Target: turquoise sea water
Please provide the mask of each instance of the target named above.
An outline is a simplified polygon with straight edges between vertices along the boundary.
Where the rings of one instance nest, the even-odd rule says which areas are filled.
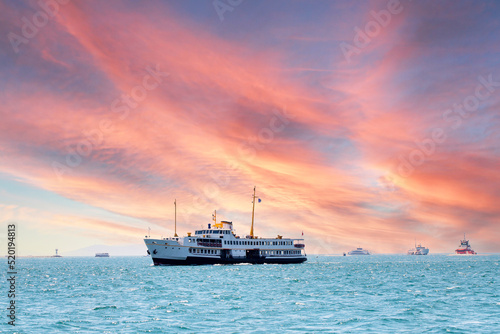
[[[17,283],[17,317],[15,330],[6,324],[7,286],[6,279],[1,280],[3,317],[0,332],[37,333],[197,333],[290,332],[387,333],[391,332],[470,333],[492,333],[500,331],[500,295],[499,272],[500,255],[478,256],[462,256],[432,255],[424,256],[386,255],[353,257],[329,256],[310,256],[307,263],[288,265],[223,265],[154,267],[149,257],[71,258],[55,258],[19,259]]]

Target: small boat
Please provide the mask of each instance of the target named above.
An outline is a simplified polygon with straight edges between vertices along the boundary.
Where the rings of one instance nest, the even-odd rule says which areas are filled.
[[[423,246],[420,244],[417,245],[415,242],[415,247],[412,249],[408,250],[408,255],[426,255],[429,253],[429,249],[428,248]]]
[[[348,255],[371,255],[369,251],[367,250],[363,250],[363,249],[359,247],[355,250],[351,250],[353,251],[348,252]]]
[[[465,239],[461,240],[461,245],[455,251],[456,254],[465,255],[476,255],[477,253],[473,250],[469,244],[469,240],[466,239],[465,232],[464,234],[464,238]]]
[[[109,257],[109,253],[97,253],[96,252],[95,257]]]

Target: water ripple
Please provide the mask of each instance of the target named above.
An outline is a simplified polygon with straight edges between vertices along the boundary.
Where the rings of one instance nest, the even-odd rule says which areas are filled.
[[[151,259],[144,257],[120,257],[104,259],[82,258],[21,259],[17,284],[18,328],[20,333],[40,332],[61,333],[73,332],[88,333],[160,333],[193,332],[218,333],[222,329],[227,333],[300,332],[372,333],[409,332],[495,332],[500,326],[498,316],[500,312],[499,255],[468,257],[455,257],[436,255],[420,257],[374,255],[367,257],[348,257],[314,256],[306,263],[295,265],[238,265],[171,267],[156,267],[151,265]],[[457,306],[467,307],[467,312],[457,312]],[[1,291],[7,291],[5,279]]]

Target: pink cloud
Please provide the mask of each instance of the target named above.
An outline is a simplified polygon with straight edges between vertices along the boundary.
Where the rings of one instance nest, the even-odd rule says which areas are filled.
[[[314,71],[315,84],[311,85],[297,74],[310,66],[289,67],[290,52],[277,48],[252,49],[245,41],[230,41],[202,28],[199,24],[178,18],[178,14],[168,9],[160,14],[147,11],[111,10],[110,4],[72,3],[62,8],[60,14],[18,59],[19,64],[29,64],[34,76],[18,71],[22,78],[5,90],[0,129],[1,169],[10,175],[23,177],[31,184],[96,207],[143,220],[171,232],[171,203],[175,197],[182,203],[180,214],[183,229],[192,229],[209,221],[212,209],[231,219],[232,214],[245,232],[248,227],[249,194],[254,184],[266,200],[259,209],[260,235],[289,232],[297,236],[303,229],[313,240],[324,245],[316,251],[347,251],[346,247],[366,246],[379,252],[402,252],[416,236],[438,251],[446,251],[456,243],[455,234],[465,229],[474,230],[487,249],[494,249],[492,235],[500,236],[494,227],[500,213],[495,208],[499,190],[495,168],[498,162],[494,130],[482,143],[463,146],[465,153],[453,149],[464,138],[459,134],[449,132],[449,138],[410,178],[403,178],[395,172],[398,156],[415,150],[415,141],[425,139],[432,128],[442,126],[441,112],[464,94],[469,94],[476,82],[466,85],[456,80],[442,80],[443,85],[435,85],[438,75],[427,83],[418,69],[427,69],[425,59],[428,49],[401,33],[415,18],[414,12],[403,12],[366,48],[353,65],[338,62],[335,67]],[[127,105],[122,99],[123,94],[133,95],[152,73],[146,69],[158,67],[165,75],[143,100]],[[118,223],[79,217],[84,229],[100,234],[116,231],[123,225],[128,237],[141,229]],[[492,97],[484,113],[469,123],[469,128],[478,128],[499,97]],[[297,36],[291,39],[299,43],[317,43],[318,37]],[[319,42],[338,40],[342,33],[331,31],[332,37],[319,38]],[[79,153],[81,161],[70,167],[71,153]],[[54,172],[54,162],[65,167],[62,176]],[[439,233],[453,240],[445,244],[436,237]],[[113,128],[105,131],[102,122],[112,123]],[[425,31],[418,30],[420,38],[429,37]],[[444,72],[450,78],[464,75]],[[471,153],[484,145],[485,152]]]

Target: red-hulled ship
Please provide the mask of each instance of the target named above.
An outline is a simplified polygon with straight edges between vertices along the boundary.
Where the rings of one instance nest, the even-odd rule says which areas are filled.
[[[469,244],[469,240],[466,240],[465,233],[464,234],[464,238],[465,239],[461,240],[461,245],[455,250],[456,254],[468,254],[473,255],[477,254],[471,247]]]

